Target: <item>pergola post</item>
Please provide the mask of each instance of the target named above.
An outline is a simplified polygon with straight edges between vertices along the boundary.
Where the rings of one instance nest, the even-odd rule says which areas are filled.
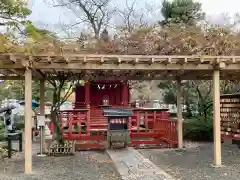
[[[40,116],[45,116],[45,103],[44,99],[45,91],[45,81],[46,80],[42,79],[40,81]],[[45,148],[45,142],[44,144],[45,140],[44,127],[41,127],[41,148],[42,148],[40,152],[43,152],[44,154]]]
[[[25,173],[31,173],[32,171],[32,70],[28,68],[26,68],[25,73],[25,127],[24,132],[25,130],[24,139],[24,144],[25,162]]]
[[[182,110],[182,106],[181,101],[182,93],[181,80],[179,79],[177,79],[177,118],[178,120],[177,125],[178,141],[178,148],[183,148],[183,127],[182,122],[183,124]]]
[[[46,80],[42,79],[40,81],[40,115],[45,115],[45,106],[44,97],[45,91],[44,93],[45,89],[45,81]]]
[[[213,75],[213,122],[214,140],[214,160],[213,165],[216,166],[221,166],[221,135],[220,118],[220,71],[218,70],[214,70]]]

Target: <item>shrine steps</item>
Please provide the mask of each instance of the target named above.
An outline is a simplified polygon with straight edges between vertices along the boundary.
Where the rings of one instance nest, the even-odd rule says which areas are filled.
[[[108,127],[107,118],[104,116],[103,111],[102,109],[96,107],[91,107],[90,111],[90,115],[89,128],[88,130],[89,134],[85,136],[85,135],[80,136],[82,137],[78,137],[81,139],[76,140],[76,144],[75,146],[77,151],[82,150],[105,150],[107,146],[107,139],[106,134]]]
[[[107,122],[107,118],[104,116],[103,111],[102,109],[96,108],[91,108],[90,113],[90,129],[93,130],[91,129],[95,130],[94,129],[98,130],[99,129],[103,129],[107,130],[108,123]]]

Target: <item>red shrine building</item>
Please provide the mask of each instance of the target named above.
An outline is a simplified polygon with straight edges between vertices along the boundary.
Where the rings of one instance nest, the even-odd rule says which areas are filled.
[[[60,111],[60,118],[61,126],[64,130],[64,140],[73,140],[78,141],[76,148],[79,149],[93,149],[106,148],[105,144],[106,138],[105,134],[108,128],[108,123],[107,119],[104,115],[103,110],[105,108],[124,108],[133,110],[133,116],[129,118],[128,125],[129,137],[130,139],[129,146],[137,146],[142,144],[151,145],[158,145],[162,146],[164,144],[168,147],[177,147],[176,121],[170,119],[169,114],[166,109],[154,108],[136,108],[130,106],[130,91],[131,87],[127,81],[116,80],[112,81],[99,81],[91,81],[87,82],[83,85],[77,84],[75,90],[75,105],[73,110],[68,110]],[[54,134],[55,125],[51,123],[49,126],[52,134]]]
[[[84,86],[78,85],[77,84],[76,89],[75,108],[81,108],[85,106],[86,107],[94,108],[113,107],[127,107],[129,106],[130,98],[130,88],[128,82],[129,81],[121,81],[117,80],[119,81],[90,81],[85,83]]]

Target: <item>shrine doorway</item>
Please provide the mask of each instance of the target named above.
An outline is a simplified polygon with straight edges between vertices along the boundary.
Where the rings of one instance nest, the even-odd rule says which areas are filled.
[[[114,106],[118,106],[121,105],[121,87],[120,83],[91,83],[90,88],[90,98],[91,106],[108,105]]]

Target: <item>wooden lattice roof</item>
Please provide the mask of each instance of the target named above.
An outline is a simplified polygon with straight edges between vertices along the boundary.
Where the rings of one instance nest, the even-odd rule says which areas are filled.
[[[176,79],[177,76],[181,76],[181,78],[186,80],[199,79],[211,79],[213,69],[220,69],[221,77],[223,79],[240,79],[239,70],[240,72],[240,56],[153,56],[131,55],[82,54],[76,54],[72,53],[61,55],[48,54],[28,55],[21,53],[0,53],[0,69],[1,79],[24,79],[24,72],[25,68],[29,68],[33,69],[33,78],[38,79],[49,76],[54,77],[54,74],[65,73],[69,78],[88,79],[94,80],[97,79],[111,80],[118,79],[141,80],[149,80]]]

